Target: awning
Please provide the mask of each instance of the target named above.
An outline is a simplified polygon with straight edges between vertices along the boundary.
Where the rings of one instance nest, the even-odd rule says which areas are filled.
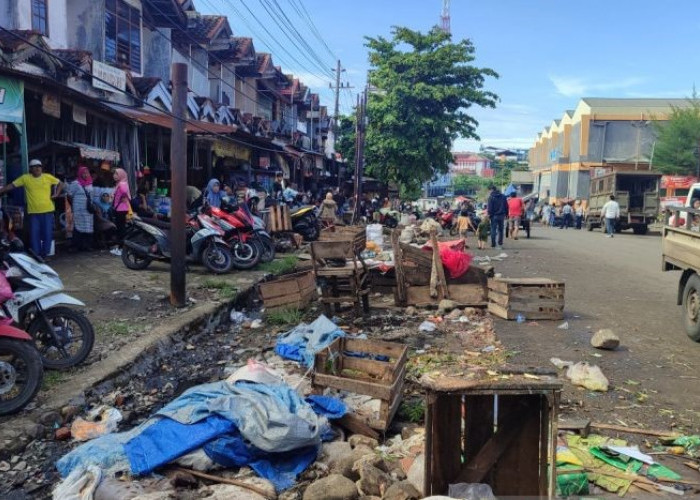
[[[80,143],[76,143],[61,141],[50,141],[34,146],[29,149],[29,154],[39,156],[52,153],[59,153],[72,150],[78,152],[82,158],[104,161],[117,162],[120,160],[120,153],[115,151],[100,148]]]
[[[156,111],[151,111],[141,108],[136,108],[114,104],[108,104],[111,108],[133,120],[142,123],[155,125],[172,130],[172,124],[173,118],[169,115]],[[234,126],[226,125],[194,120],[188,120],[186,127],[186,132],[193,134],[232,134],[238,129]]]

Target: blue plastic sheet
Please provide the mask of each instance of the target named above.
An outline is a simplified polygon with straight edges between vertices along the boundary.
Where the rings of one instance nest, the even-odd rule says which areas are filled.
[[[348,411],[347,407],[343,401],[335,397],[319,395],[310,395],[305,398],[305,400],[311,407],[316,414],[323,416],[329,419],[338,419],[343,417]]]
[[[301,323],[293,329],[281,335],[278,339],[275,348],[275,352],[282,357],[288,359],[302,363],[308,367],[313,365],[315,353],[326,347],[336,339],[345,336],[345,333],[334,323],[324,315],[320,315],[315,321],[310,324]]]
[[[146,474],[200,447],[214,438],[236,430],[235,424],[217,414],[193,424],[183,424],[169,418],[160,418],[157,422],[129,441],[124,446],[125,454],[129,460],[131,472],[136,475]]]

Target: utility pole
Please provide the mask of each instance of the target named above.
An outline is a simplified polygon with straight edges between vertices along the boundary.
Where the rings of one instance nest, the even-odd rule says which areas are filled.
[[[350,89],[352,88],[348,82],[344,86],[341,82],[341,73],[347,71],[341,67],[341,61],[338,59],[336,68],[332,68],[330,69],[336,73],[335,87],[333,84],[329,84],[329,88],[334,90],[335,97],[333,121],[333,130],[334,150],[335,148],[335,144],[338,139],[339,133],[339,109],[340,91],[343,89]],[[338,174],[338,188],[341,188],[342,182],[338,168],[337,161],[334,156],[334,163],[336,167],[336,171]]]
[[[171,284],[170,303],[176,307],[184,307],[186,303],[186,270],[185,266],[186,250],[185,220],[186,214],[186,183],[187,141],[185,125],[188,83],[187,83],[188,65],[183,63],[173,63],[172,68],[172,108],[173,118],[170,153],[171,179]]]
[[[365,123],[367,96],[367,90],[357,97],[356,120],[356,143],[355,166],[355,181],[354,185],[355,209],[353,215],[353,223],[359,222],[359,208],[362,195],[362,180],[364,168]]]

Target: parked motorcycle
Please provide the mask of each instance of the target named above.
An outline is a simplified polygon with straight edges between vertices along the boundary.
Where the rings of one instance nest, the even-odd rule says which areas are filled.
[[[306,205],[292,209],[290,206],[290,214],[292,222],[292,228],[294,232],[299,234],[303,237],[305,241],[314,241],[318,239],[320,235],[320,222],[316,213],[316,207],[311,205]]]
[[[43,375],[42,359],[29,334],[15,327],[0,324],[0,415],[7,415],[18,411],[29,403],[34,397],[41,386]]]
[[[380,223],[385,226],[392,229],[397,227],[400,219],[400,213],[396,210],[381,208],[383,209],[379,209],[380,217]]]
[[[124,239],[122,253],[122,260],[127,268],[135,270],[146,269],[153,260],[169,261],[171,257],[171,245],[169,233],[170,225],[166,223],[156,223],[150,224],[135,217],[128,227]],[[233,259],[230,247],[222,238],[223,232],[214,224],[198,216],[190,216],[186,225],[186,261],[191,262],[200,262],[211,272],[220,274],[229,272],[233,266]]]
[[[47,265],[20,251],[21,242],[17,241],[12,243],[4,240],[0,243],[0,252],[2,261],[7,268],[5,275],[15,295],[0,306],[7,317],[12,319],[14,325],[28,332],[34,340],[45,368],[61,370],[77,365],[85,360],[93,348],[95,336],[93,327],[85,315],[67,306],[75,306],[86,307],[83,302],[63,292],[64,288],[58,273]]]

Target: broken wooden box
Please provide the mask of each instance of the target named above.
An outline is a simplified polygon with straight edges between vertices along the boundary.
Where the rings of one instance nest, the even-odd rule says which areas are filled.
[[[489,312],[502,319],[514,320],[520,315],[529,320],[558,320],[564,318],[565,292],[565,285],[563,281],[557,281],[545,278],[493,278],[488,280],[488,308]]]
[[[314,275],[312,271],[306,271],[282,276],[259,284],[259,293],[267,312],[286,309],[302,309],[308,306],[310,302],[316,298],[316,284]]]
[[[400,404],[405,375],[408,347],[401,344],[381,341],[346,338],[338,338],[325,349],[316,354],[313,378],[312,382],[315,390],[319,392],[326,388],[341,390],[372,397],[380,400],[379,414],[364,414],[354,413],[346,415],[345,419],[350,422],[349,428],[354,423],[358,426],[365,425],[384,432],[388,428]]]

